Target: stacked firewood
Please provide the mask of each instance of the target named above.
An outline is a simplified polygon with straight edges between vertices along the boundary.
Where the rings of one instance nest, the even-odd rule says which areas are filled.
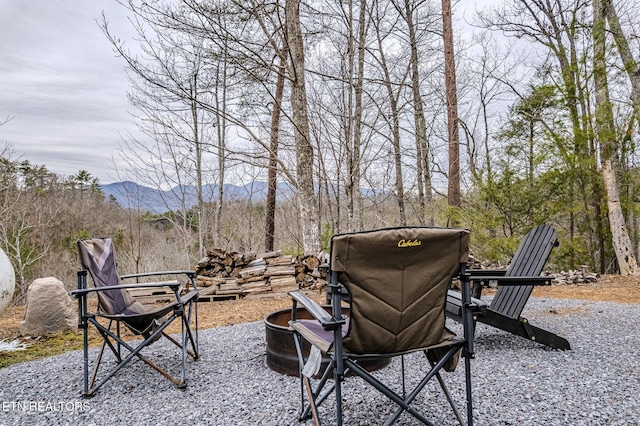
[[[595,272],[591,272],[588,265],[583,265],[577,270],[562,271],[558,273],[547,270],[542,272],[541,275],[544,276],[553,277],[552,284],[555,285],[584,285],[598,282],[600,278],[599,274]],[[467,263],[467,271],[480,270],[503,270],[508,267],[486,261],[482,262],[478,261],[471,254]]]
[[[200,289],[200,297],[209,297],[213,299],[236,298],[240,296],[278,294],[301,288],[318,288],[323,285],[323,276],[319,270],[320,260],[317,256],[295,257],[288,255],[283,255],[281,251],[275,251],[258,255],[252,254],[242,254],[235,251],[228,251],[220,249],[209,249],[205,258],[201,259],[196,270],[196,283]]]
[[[582,265],[579,270],[560,271],[560,273],[550,274],[554,276],[553,284],[556,285],[566,284],[581,285],[593,283],[598,282],[599,278],[600,278],[598,273],[589,271],[589,267],[586,265]]]

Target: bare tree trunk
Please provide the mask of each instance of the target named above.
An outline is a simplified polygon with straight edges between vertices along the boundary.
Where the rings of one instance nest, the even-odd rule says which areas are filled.
[[[280,55],[280,65],[277,79],[275,96],[272,113],[270,135],[269,167],[268,174],[268,190],[266,204],[265,235],[265,251],[274,251],[275,212],[277,187],[278,144],[279,146],[279,128],[284,87],[285,59],[286,55]]]
[[[359,21],[358,46],[357,77],[355,92],[354,136],[353,151],[354,155],[353,157],[355,173],[353,179],[353,191],[355,199],[355,208],[354,219],[355,229],[362,230],[364,226],[362,210],[363,210],[363,202],[361,190],[361,170],[360,166],[361,156],[360,152],[362,141],[362,127],[363,105],[364,63],[366,47],[366,35],[368,25],[365,24],[367,0],[360,0]]]
[[[197,207],[198,233],[198,255],[203,256],[205,252],[204,241],[205,220],[203,196],[202,188],[203,184],[202,171],[202,146],[200,138],[199,117],[199,109],[196,101],[198,98],[198,75],[195,71],[192,77],[193,81],[190,88],[191,92],[191,111],[194,151],[195,151],[196,183]],[[188,253],[188,249],[185,253],[187,256],[187,264],[189,264]]]
[[[432,198],[432,193],[429,163],[429,149],[426,131],[426,124],[424,114],[424,107],[422,97],[420,93],[420,84],[418,64],[418,51],[417,40],[413,18],[413,6],[409,0],[405,0],[405,11],[409,34],[409,40],[411,51],[411,72],[414,107],[415,136],[416,150],[416,172],[418,189],[419,221],[433,227],[434,221],[433,213],[431,208]]]
[[[394,92],[394,87],[401,87],[403,85],[392,82],[389,67],[387,63],[380,25],[382,21],[382,17],[376,16],[376,34],[378,46],[379,60],[380,65],[384,78],[383,84],[387,90],[390,111],[390,115],[387,120],[390,124],[391,130],[391,142],[393,149],[393,161],[395,172],[395,196],[398,208],[398,224],[403,226],[406,225],[406,215],[404,197],[403,177],[402,168],[400,128],[400,123],[398,103],[399,94],[401,89],[398,88],[398,93]]]
[[[634,248],[629,237],[625,220],[622,213],[619,196],[619,191],[612,160],[607,159],[602,162],[602,170],[604,183],[607,196],[607,204],[609,211],[608,215],[611,229],[614,249],[615,250],[621,275],[639,275],[638,265],[634,253]]]
[[[442,0],[443,33],[444,45],[445,67],[445,84],[447,108],[449,147],[449,165],[448,188],[448,204],[458,208],[461,204],[460,181],[459,144],[458,121],[456,80],[453,35],[451,16],[451,0]]]
[[[218,196],[216,206],[214,225],[214,240],[216,244],[220,244],[222,237],[222,218],[224,202],[224,189],[226,165],[225,161],[226,149],[226,130],[227,122],[226,117],[227,107],[227,88],[226,83],[227,71],[227,67],[225,62],[221,76],[219,68],[216,70],[217,74],[216,87],[222,89],[215,92],[215,100],[217,111],[221,111],[224,113],[215,115],[216,123],[217,137],[218,141],[217,146],[217,151],[219,174]]]
[[[349,116],[344,119],[349,123],[345,126],[347,159],[347,173],[345,189],[347,200],[348,231],[355,231],[363,227],[362,207],[360,154],[362,133],[362,106],[364,71],[365,39],[366,35],[366,0],[360,0],[359,4],[358,27],[358,33],[357,40],[354,36],[353,19],[353,2],[349,2],[349,17],[348,64],[349,99],[348,104]],[[357,61],[355,61],[356,55],[356,41],[357,43]],[[355,82],[353,81],[355,73]]]
[[[619,197],[619,189],[616,179],[614,165],[616,136],[613,115],[613,110],[610,100],[608,89],[606,62],[606,41],[605,10],[603,0],[593,0],[593,35],[594,45],[593,70],[595,89],[596,131],[600,144],[600,154],[605,191],[607,196],[608,213],[613,243],[621,275],[639,275],[638,267],[623,215]]]
[[[346,111],[342,120],[343,125],[346,160],[347,165],[345,187],[345,193],[347,205],[347,229],[350,233],[355,230],[354,226],[356,209],[355,206],[355,176],[360,167],[355,161],[356,154],[355,151],[355,127],[358,126],[353,109],[355,101],[355,92],[359,89],[353,85],[355,69],[355,42],[354,29],[353,0],[349,0],[347,6],[348,10],[347,23],[347,63],[345,79],[346,96],[347,100]]]
[[[619,55],[623,63],[631,84],[631,97],[633,109],[640,125],[640,68],[634,58],[627,38],[619,22],[619,19],[614,6],[611,0],[602,0],[605,17],[609,25],[610,30],[616,43]]]
[[[285,5],[287,41],[291,59],[291,94],[292,118],[295,136],[297,171],[298,204],[303,236],[303,249],[306,254],[317,254],[320,249],[320,235],[313,178],[314,153],[310,138],[304,73],[305,69],[304,51],[300,17],[300,0],[287,0]]]

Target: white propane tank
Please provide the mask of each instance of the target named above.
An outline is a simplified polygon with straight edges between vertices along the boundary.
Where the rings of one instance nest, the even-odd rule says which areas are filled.
[[[11,263],[8,257],[2,249],[0,249],[0,314],[2,314],[12,301],[15,289],[15,274]]]

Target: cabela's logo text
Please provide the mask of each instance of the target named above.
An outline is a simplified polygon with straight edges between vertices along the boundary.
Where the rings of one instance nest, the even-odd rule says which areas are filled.
[[[421,245],[421,241],[417,240],[418,239],[412,240],[405,240],[403,239],[398,242],[398,247],[402,247],[400,248],[407,247],[412,247],[419,246]]]

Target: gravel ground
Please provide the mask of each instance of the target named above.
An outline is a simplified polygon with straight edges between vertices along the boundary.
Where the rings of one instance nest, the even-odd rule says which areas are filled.
[[[148,367],[136,362],[113,378],[91,399],[80,398],[82,382],[82,352],[76,351],[50,358],[0,369],[0,425],[157,425],[172,424],[251,425],[298,425],[299,385],[297,378],[278,374],[265,366],[264,323],[256,322],[200,331],[201,361],[188,363],[189,387],[182,391]],[[476,425],[640,425],[640,305],[601,303],[562,299],[539,299],[531,298],[524,313],[532,324],[555,332],[571,341],[573,351],[557,351],[480,324],[476,334],[476,358],[472,361],[474,416]],[[349,378],[344,387],[345,425],[379,425],[394,409],[385,398],[358,379]],[[430,384],[418,397],[415,406],[432,408],[431,415],[436,424],[457,425],[441,392]],[[464,369],[462,363],[454,373],[444,373],[455,399],[464,393]],[[160,365],[170,365],[178,360],[159,341],[153,349]],[[424,368],[423,357],[416,354],[407,357],[408,381],[417,376],[416,371]],[[377,372],[378,376],[398,383],[399,361],[394,360],[389,366]],[[333,424],[333,406],[321,407],[321,416],[327,424]],[[396,424],[411,425],[417,423],[404,413]]]

